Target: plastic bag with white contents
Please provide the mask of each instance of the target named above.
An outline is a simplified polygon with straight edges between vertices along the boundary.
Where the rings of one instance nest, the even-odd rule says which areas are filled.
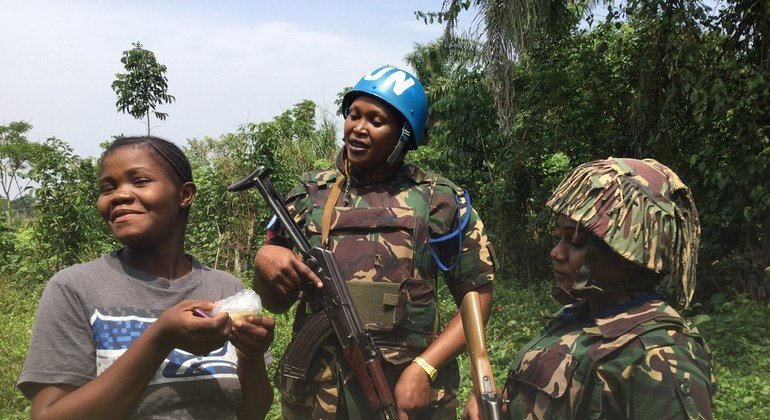
[[[243,320],[250,315],[255,316],[262,310],[261,298],[253,290],[247,289],[239,292],[234,295],[215,302],[214,308],[211,312],[211,315],[214,316],[222,312],[227,312],[233,321]]]

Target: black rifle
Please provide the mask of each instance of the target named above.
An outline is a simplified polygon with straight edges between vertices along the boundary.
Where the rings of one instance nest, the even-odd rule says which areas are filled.
[[[311,247],[309,242],[287,210],[281,197],[273,186],[268,177],[270,170],[260,166],[249,176],[229,186],[228,190],[233,192],[254,188],[258,189],[303,257],[304,262],[324,282],[320,295],[320,305],[324,312],[342,349],[344,358],[353,371],[356,380],[367,400],[369,407],[384,419],[393,420],[397,418],[393,397],[382,368],[382,357],[370,334],[365,331],[346,284],[341,274],[338,263],[331,251],[320,247]],[[311,296],[316,293],[314,285],[306,285],[305,289]]]

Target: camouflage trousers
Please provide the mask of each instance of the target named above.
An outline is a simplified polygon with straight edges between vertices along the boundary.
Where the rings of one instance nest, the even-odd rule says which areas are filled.
[[[281,389],[282,418],[295,420],[314,419],[371,419],[374,415],[368,407],[365,399],[355,384],[355,380],[346,368],[344,360],[336,354],[335,345],[326,344],[319,347],[308,376],[309,380],[301,398],[294,395],[290,404]],[[456,411],[459,404],[456,396],[459,383],[459,376],[456,361],[452,361],[440,370],[438,376],[432,385],[432,395],[430,405],[417,417],[421,419],[456,419]],[[392,390],[395,386],[396,382],[408,363],[397,365],[384,361],[383,369]],[[276,384],[280,382],[276,377]]]

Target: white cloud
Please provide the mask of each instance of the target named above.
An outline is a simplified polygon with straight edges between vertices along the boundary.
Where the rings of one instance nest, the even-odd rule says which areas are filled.
[[[155,53],[159,61],[168,67],[169,91],[178,101],[160,108],[170,115],[168,121],[160,122],[153,132],[181,144],[187,138],[233,131],[239,124],[267,120],[305,98],[315,100],[318,104],[332,108],[336,95],[343,87],[353,85],[362,74],[382,63],[401,63],[415,41],[424,42],[442,33],[437,26],[431,30],[419,22],[403,23],[412,16],[410,9],[404,9],[402,18],[390,20],[382,16],[372,17],[377,24],[363,23],[361,33],[351,32],[351,27],[338,28],[338,23],[353,21],[341,11],[332,22],[316,22],[312,25],[278,16],[247,16],[235,19],[232,14],[239,11],[185,7],[186,3],[139,2],[135,3],[47,2],[4,2],[0,30],[0,56],[4,57],[0,66],[0,124],[22,119],[33,124],[32,139],[56,136],[69,142],[79,155],[99,154],[98,144],[116,134],[143,133],[142,123],[115,111],[115,95],[110,86],[116,73],[123,71],[120,61],[121,53],[138,40]]]

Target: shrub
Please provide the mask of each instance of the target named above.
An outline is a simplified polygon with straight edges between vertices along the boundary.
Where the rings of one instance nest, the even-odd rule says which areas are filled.
[[[717,418],[770,418],[770,355],[767,351],[770,346],[770,306],[751,301],[744,294],[727,300],[722,294],[716,294],[704,306],[711,311],[711,315],[702,314],[693,318],[707,341],[715,361],[718,390],[715,398]]]
[[[0,372],[0,418],[28,418],[29,401],[16,389],[15,385],[24,363],[28,347],[35,312],[42,288],[31,289],[18,288],[4,278],[0,278],[0,307],[5,308],[5,313],[0,319],[0,336],[3,342],[3,350],[0,354],[0,366],[4,367]]]

